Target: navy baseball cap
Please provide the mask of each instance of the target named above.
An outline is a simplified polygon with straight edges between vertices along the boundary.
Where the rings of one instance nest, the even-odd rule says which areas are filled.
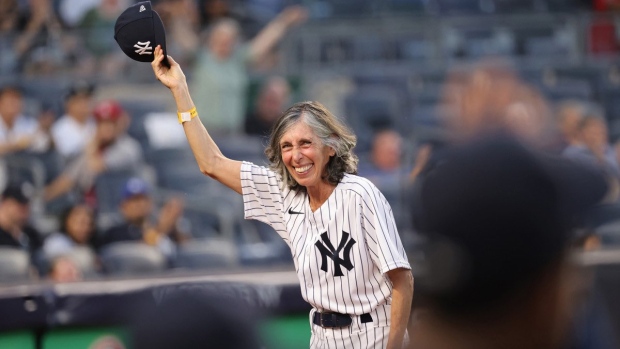
[[[598,169],[534,151],[507,135],[501,134],[486,137],[465,145],[455,146],[421,180],[414,193],[413,225],[425,240],[421,245],[419,254],[412,261],[412,268],[421,272],[416,277],[417,292],[441,308],[466,314],[499,301],[533,280],[551,263],[560,259],[573,237],[573,228],[579,226],[586,214],[602,200],[607,190],[605,178]]]
[[[143,196],[148,195],[150,191],[147,183],[143,180],[137,177],[133,177],[128,180],[125,184],[122,191],[122,199],[125,200],[137,196]]]
[[[157,12],[153,10],[150,1],[144,1],[131,6],[124,11],[118,18],[115,24],[115,33],[114,37],[122,50],[127,56],[137,61],[144,62],[152,62],[154,58],[154,50],[157,45],[161,45],[165,58],[167,56],[164,24]],[[167,58],[163,59],[165,64],[169,65]]]
[[[26,189],[25,190],[23,185],[19,186],[15,185],[10,185],[3,191],[2,196],[3,201],[7,199],[12,199],[24,205],[29,204],[31,197]]]

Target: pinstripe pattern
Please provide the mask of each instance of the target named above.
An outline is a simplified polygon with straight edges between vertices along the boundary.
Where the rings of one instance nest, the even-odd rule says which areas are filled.
[[[316,212],[311,211],[306,193],[292,191],[283,185],[278,175],[266,168],[244,162],[241,168],[241,181],[246,219],[256,219],[272,226],[290,247],[301,288],[303,298],[319,311],[327,311],[358,315],[376,312],[380,313],[372,324],[389,328],[389,305],[391,301],[392,286],[384,273],[400,267],[410,269],[394,220],[391,208],[386,199],[372,183],[364,178],[346,174],[325,203]],[[317,244],[321,244],[333,255],[327,259]],[[328,347],[351,347],[345,343],[333,344]],[[362,337],[372,342],[376,338],[369,335]],[[336,276],[339,268],[343,276]],[[328,241],[320,237],[325,233]],[[336,260],[342,262],[337,268]],[[351,270],[345,260],[351,264]]]

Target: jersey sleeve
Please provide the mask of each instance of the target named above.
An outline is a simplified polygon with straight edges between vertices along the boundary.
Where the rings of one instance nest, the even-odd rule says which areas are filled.
[[[362,204],[363,219],[362,223],[368,245],[371,252],[370,254],[373,261],[383,273],[399,268],[411,269],[396,226],[392,210],[389,204],[383,195],[374,185],[368,192],[368,196]]]
[[[243,162],[240,173],[243,199],[244,203],[244,213],[245,219],[255,219],[265,223],[273,227],[283,238],[288,239],[286,235],[286,230],[284,225],[283,208],[282,182],[276,173],[264,167],[255,165],[248,162]]]

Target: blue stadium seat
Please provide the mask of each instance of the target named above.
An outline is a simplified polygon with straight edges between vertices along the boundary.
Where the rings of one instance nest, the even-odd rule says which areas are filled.
[[[483,10],[480,5],[481,5],[481,0],[431,0],[431,6],[438,9],[439,12],[443,14],[459,14],[457,15],[466,14],[474,14],[481,13]]]
[[[15,282],[28,280],[30,276],[30,258],[28,253],[20,249],[9,247],[0,247],[0,282]]]
[[[172,265],[177,268],[198,269],[207,269],[231,267],[238,264],[238,254],[237,247],[232,243],[225,240],[211,238],[207,239],[194,240],[178,248],[176,257]]]
[[[127,181],[127,180],[137,175],[132,171],[125,170],[121,171],[105,171],[98,176],[95,182],[95,192],[98,203],[98,215],[112,214],[118,212],[118,208],[122,200],[122,189]]]
[[[119,242],[103,247],[100,252],[100,256],[104,271],[108,274],[113,275],[126,275],[137,276],[150,273],[155,273],[163,271],[167,266],[166,257],[156,248],[140,242]]]
[[[164,112],[166,109],[165,104],[161,103],[154,103],[150,101],[143,101],[121,100],[120,103],[130,117],[130,123],[127,131],[129,135],[138,141],[142,147],[145,153],[149,151],[149,141],[145,125],[146,116],[150,113],[155,112]]]

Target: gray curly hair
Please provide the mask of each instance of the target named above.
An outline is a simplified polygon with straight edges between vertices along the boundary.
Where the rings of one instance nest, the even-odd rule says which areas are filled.
[[[306,189],[299,185],[288,171],[282,159],[282,154],[280,146],[280,142],[284,134],[295,124],[300,121],[305,122],[313,131],[323,144],[334,149],[336,154],[329,159],[323,176],[330,184],[337,185],[346,173],[351,174],[357,174],[358,157],[353,153],[353,149],[356,144],[356,137],[351,130],[320,103],[315,101],[299,102],[289,108],[278,120],[273,126],[269,142],[265,152],[270,163],[270,169],[279,174],[285,185],[294,190],[302,190]]]

